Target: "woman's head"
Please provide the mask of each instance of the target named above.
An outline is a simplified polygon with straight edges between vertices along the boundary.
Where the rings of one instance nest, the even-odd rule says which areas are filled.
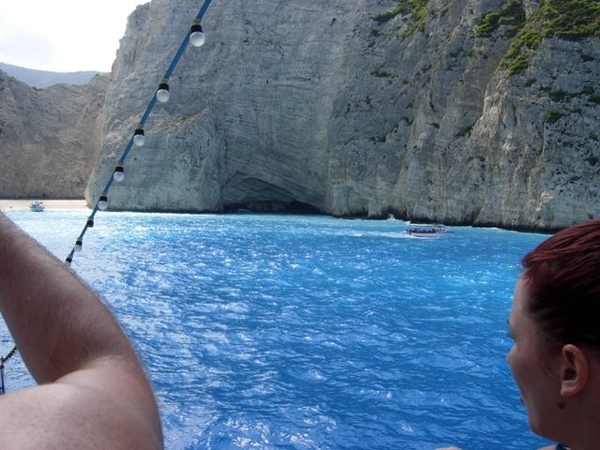
[[[554,235],[525,256],[523,260],[524,272],[517,285],[508,324],[515,341],[507,357],[514,378],[519,388],[522,400],[528,410],[529,422],[533,431],[549,439],[570,443],[589,438],[589,427],[581,421],[581,417],[589,417],[594,420],[600,410],[589,399],[590,390],[600,392],[600,381],[598,376],[590,376],[591,371],[600,372],[600,270],[600,219],[566,229]]]
[[[562,230],[541,244],[523,258],[523,279],[526,283],[528,300],[523,311],[532,318],[544,338],[552,345],[574,344],[587,347],[600,353],[600,275],[600,220],[594,220],[589,222]]]

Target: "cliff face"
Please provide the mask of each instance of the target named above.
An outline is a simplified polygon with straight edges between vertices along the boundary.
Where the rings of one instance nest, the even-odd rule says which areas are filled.
[[[109,76],[96,76],[90,83],[80,86],[60,84],[44,89],[33,88],[0,71],[0,198],[82,198],[100,147],[102,130],[99,113],[109,81]]]
[[[486,11],[502,9],[502,0],[431,0],[421,25],[415,11],[387,14],[400,4],[391,0],[314,0],[291,2],[215,0],[202,23],[209,39],[202,49],[188,48],[170,81],[171,101],[156,108],[146,124],[146,146],[134,149],[125,164],[126,180],[109,191],[111,209],[175,211],[220,211],[240,208],[263,210],[305,209],[341,216],[397,217],[454,223],[551,230],[600,215],[600,151],[599,147],[600,45],[598,37],[573,40],[546,38],[535,51],[523,50],[529,64],[513,74],[503,63],[515,39],[503,25],[485,34],[476,32]],[[101,119],[105,125],[101,153],[88,187],[88,199],[92,204],[100,194],[200,5],[190,0],[155,0],[132,13],[116,60]],[[530,19],[539,9],[537,2],[522,3],[521,11]]]

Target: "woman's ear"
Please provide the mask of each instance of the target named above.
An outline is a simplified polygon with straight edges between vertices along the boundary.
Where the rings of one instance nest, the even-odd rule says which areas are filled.
[[[577,394],[585,387],[588,381],[590,368],[586,354],[578,347],[572,344],[568,344],[562,347],[561,356],[560,374],[561,388],[561,396],[568,397]]]

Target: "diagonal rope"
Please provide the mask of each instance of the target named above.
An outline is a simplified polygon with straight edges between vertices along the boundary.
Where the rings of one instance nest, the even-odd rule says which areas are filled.
[[[191,36],[194,30],[194,25],[199,25],[204,17],[212,0],[205,0],[194,20],[192,27],[189,28],[182,41],[173,59],[164,75],[163,80],[154,94],[139,122],[139,128],[143,129],[158,100],[158,93],[165,83],[166,84],[176,68],[190,41]],[[75,244],[66,259],[66,264],[70,265],[72,261],[75,252],[81,250],[83,238],[89,228],[93,227],[95,216],[99,210],[103,210],[107,200],[107,194],[115,181],[114,174],[117,171],[123,171],[123,166],[134,145],[134,139],[138,130],[136,129],[121,156],[117,167],[107,182],[103,191],[93,209]],[[10,352],[4,357],[0,356],[0,395],[5,393],[4,372],[4,363],[10,359],[17,351],[17,347],[15,345]]]
[[[75,252],[81,245],[84,236],[89,228],[93,227],[94,217],[100,208],[102,199],[99,199],[96,203],[90,216],[86,224],[83,228],[76,243],[76,247],[73,248],[66,259],[67,263],[71,263]],[[168,80],[174,71],[179,61],[190,41],[190,37],[192,32],[191,27],[187,32],[180,46],[167,70],[162,80]],[[143,128],[148,118],[156,105],[158,99],[157,97],[158,89],[154,94],[139,122],[140,128]],[[133,134],[119,160],[119,165],[122,167],[134,145],[134,141],[135,133]],[[194,21],[200,23],[204,16],[212,0],[205,0]],[[114,182],[114,177],[110,176],[101,196],[100,197],[106,196]]]

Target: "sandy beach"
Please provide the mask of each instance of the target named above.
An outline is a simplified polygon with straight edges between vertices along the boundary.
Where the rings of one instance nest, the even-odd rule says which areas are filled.
[[[89,209],[86,205],[85,199],[79,200],[41,200],[47,210],[72,210]],[[7,210],[28,210],[31,203],[37,199],[0,199],[0,210],[4,211]]]

